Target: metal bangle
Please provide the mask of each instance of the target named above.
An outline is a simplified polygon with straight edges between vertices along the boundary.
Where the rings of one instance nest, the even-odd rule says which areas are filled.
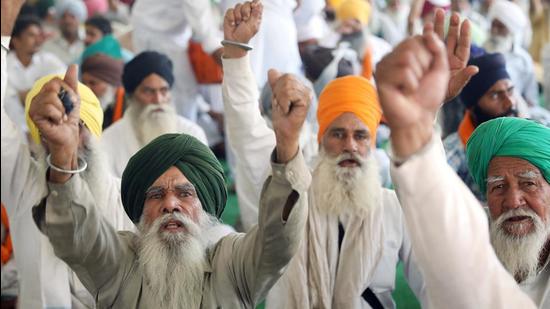
[[[224,46],[228,45],[237,47],[242,49],[246,51],[249,51],[253,49],[253,47],[247,44],[229,40],[222,40],[221,42],[222,46]]]
[[[46,156],[46,161],[48,165],[51,169],[61,173],[72,174],[77,174],[82,172],[85,171],[88,165],[86,161],[80,158],[78,158],[79,167],[75,170],[65,170],[60,168],[56,166],[51,163],[51,154],[48,154],[47,158]]]

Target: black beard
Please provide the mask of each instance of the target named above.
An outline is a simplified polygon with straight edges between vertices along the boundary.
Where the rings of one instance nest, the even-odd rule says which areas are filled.
[[[501,114],[497,115],[491,115],[482,110],[478,105],[474,105],[471,111],[472,111],[473,120],[475,127],[476,127],[485,122],[496,118],[503,117],[517,117],[519,112],[515,109],[511,108],[505,112]]]

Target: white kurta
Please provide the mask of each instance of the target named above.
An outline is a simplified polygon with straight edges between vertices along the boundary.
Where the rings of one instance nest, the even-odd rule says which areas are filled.
[[[258,109],[258,93],[253,73],[250,68],[248,56],[237,59],[223,59],[224,75],[223,90],[225,109],[226,132],[231,148],[236,154],[236,167],[235,171],[236,185],[242,221],[246,228],[248,224],[253,224],[254,216],[257,216],[257,203],[259,199],[262,181],[269,172],[268,160],[271,150],[275,144],[275,137],[273,131],[268,128]],[[382,195],[383,219],[382,225],[384,243],[382,245],[384,249],[382,257],[375,267],[370,287],[384,306],[391,309],[395,306],[391,294],[395,286],[395,277],[396,265],[400,260],[404,263],[406,275],[412,288],[419,298],[423,299],[423,281],[414,264],[410,244],[404,227],[404,223],[398,202],[393,191],[385,190]],[[275,287],[268,299],[268,305],[274,308],[286,308],[288,296],[285,291],[284,282],[286,278],[294,275],[287,272]],[[310,214],[315,211],[315,205],[311,203],[315,198],[312,192],[315,180],[309,192],[310,198]],[[351,218],[343,221],[345,227],[352,225],[356,218]],[[333,232],[324,230],[313,232],[328,234]],[[366,306],[366,302],[362,302],[360,309]],[[330,254],[338,256],[338,251]],[[327,235],[327,239],[335,235]],[[365,273],[373,270],[365,269]]]
[[[20,128],[25,131],[28,130],[26,125],[25,118],[24,104],[19,97],[19,92],[30,90],[36,80],[49,74],[63,74],[66,70],[66,65],[54,55],[51,53],[41,51],[33,55],[31,62],[27,67],[23,66],[13,51],[7,55],[7,73],[9,77],[6,95],[5,107],[8,115],[16,124]]]
[[[49,40],[45,42],[43,46],[43,50],[51,53],[58,57],[62,61],[67,65],[75,63],[80,57],[85,48],[84,43],[81,39],[71,44],[68,43],[65,39],[59,36]]]
[[[417,261],[424,277],[427,291],[427,308],[519,308],[523,309],[536,308],[535,304],[518,286],[513,278],[502,266],[492,248],[490,242],[487,217],[478,201],[447,163],[441,143],[434,138],[429,144],[399,167],[392,166],[392,176],[402,207]],[[545,290],[546,300],[540,303],[540,308],[550,308],[550,282],[542,280],[538,283]]]
[[[131,22],[133,27],[133,39],[134,49],[136,53],[148,50],[155,50],[168,56],[173,61],[175,80],[172,90],[173,96],[177,100],[175,106],[179,114],[195,122],[198,110],[198,105],[201,99],[199,94],[196,80],[187,54],[188,42],[191,36],[201,42],[203,49],[209,54],[221,47],[221,35],[218,25],[215,20],[209,1],[183,0],[137,0],[133,6]]]
[[[93,307],[93,299],[66,264],[55,256],[52,246],[48,240],[38,229],[34,223],[32,216],[32,207],[36,205],[47,195],[46,174],[47,166],[43,157],[36,160],[31,157],[30,151],[21,132],[6,114],[4,107],[4,96],[2,96],[1,109],[1,160],[2,164],[1,175],[1,199],[5,206],[9,217],[15,258],[20,277],[19,308],[25,309],[48,308],[81,308],[74,305],[72,297],[76,295],[79,300],[90,299]],[[105,200],[98,203],[101,212],[117,230],[125,230],[132,229],[133,225],[124,212],[120,198],[119,180],[108,176],[105,179],[105,187],[110,191],[105,193]],[[7,77],[5,64],[6,50],[2,47],[2,89],[4,89]],[[3,43],[6,38],[2,37]]]
[[[143,147],[140,143],[132,125],[130,118],[125,114],[122,119],[109,126],[103,133],[100,141],[102,150],[107,154],[108,168],[116,177],[122,177],[122,174],[129,160],[137,151]],[[182,117],[178,117],[178,121],[176,133],[185,133],[193,136],[205,144],[208,145],[205,133],[201,127],[194,123]]]

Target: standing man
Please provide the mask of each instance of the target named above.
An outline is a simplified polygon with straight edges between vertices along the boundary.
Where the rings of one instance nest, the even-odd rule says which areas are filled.
[[[101,143],[108,155],[109,167],[115,176],[120,177],[129,159],[141,148],[157,137],[166,133],[185,133],[193,136],[208,146],[207,140],[203,129],[190,120],[178,115],[174,107],[174,101],[178,99],[176,95],[172,96],[172,88],[175,78],[171,60],[166,56],[157,52],[150,51],[139,54],[131,61],[125,65],[122,78],[123,85],[126,93],[128,107],[122,118],[105,131]]]

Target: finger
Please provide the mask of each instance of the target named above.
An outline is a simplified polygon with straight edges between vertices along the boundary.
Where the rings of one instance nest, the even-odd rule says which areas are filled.
[[[424,36],[424,40],[428,49],[432,53],[433,59],[431,69],[436,71],[439,70],[443,70],[448,71],[448,62],[446,54],[446,50],[443,43],[434,33]]]
[[[68,68],[65,74],[65,76],[63,80],[77,95],[78,93],[78,66],[75,64],[71,64]]]
[[[434,31],[434,27],[433,23],[429,22],[426,22],[423,27],[423,34],[427,34],[426,33]]]
[[[451,15],[448,32],[447,39],[447,47],[448,53],[453,54],[455,53],[456,45],[458,40],[460,29],[460,16],[456,12]]]
[[[243,21],[248,21],[250,17],[251,13],[251,4],[250,2],[246,2],[242,7],[241,9],[241,13]]]
[[[419,80],[415,75],[413,71],[407,68],[408,69],[400,70],[399,72],[398,83],[398,87],[406,94],[410,94],[415,93],[419,85]]]
[[[460,36],[458,40],[458,44],[456,47],[455,55],[462,61],[465,63],[467,62],[470,56],[471,38],[471,31],[470,24],[469,20],[465,20],[461,26],[460,32]]]
[[[33,120],[38,121],[43,120],[47,120],[57,124],[61,123],[65,118],[65,112],[64,108],[55,93],[47,93],[33,99],[32,104],[36,107],[31,115],[30,115]]]
[[[476,66],[471,65],[459,71],[455,77],[457,85],[459,85],[459,89],[461,89],[468,83],[471,78],[479,72],[479,68]]]
[[[263,10],[263,6],[261,2],[258,0],[254,0],[251,5],[251,16],[255,19],[261,19],[262,14]]]
[[[435,12],[434,23],[434,30],[441,40],[444,40],[445,19],[445,12],[442,8],[437,8]]]
[[[268,72],[268,81],[272,90],[273,94],[275,91],[275,87],[276,83],[282,75],[282,73],[281,73],[275,69],[270,69]]]
[[[234,10],[235,9],[231,8],[227,10],[225,16],[226,24],[230,26],[235,26],[235,23]]]
[[[234,8],[234,10],[235,24],[238,25],[242,22],[242,17],[241,10],[242,4],[238,3]]]

